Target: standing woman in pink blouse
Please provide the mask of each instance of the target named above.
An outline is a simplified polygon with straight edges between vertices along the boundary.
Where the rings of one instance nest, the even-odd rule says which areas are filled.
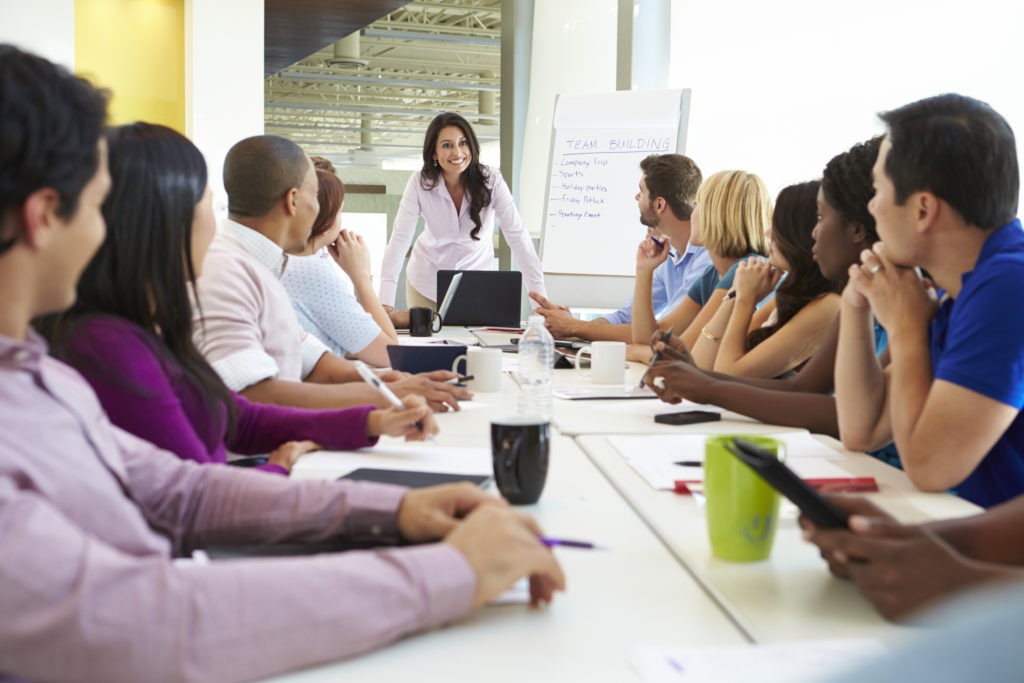
[[[480,145],[470,123],[457,113],[442,113],[432,121],[426,132],[423,151],[423,169],[413,173],[403,194],[383,261],[380,291],[380,301],[389,311],[394,306],[398,278],[419,217],[424,216],[425,229],[416,241],[406,272],[406,299],[408,307],[427,306],[437,309],[436,272],[445,269],[488,270],[493,268],[493,231],[496,217],[520,267],[528,290],[546,294],[541,265],[506,184],[499,172],[480,163]]]

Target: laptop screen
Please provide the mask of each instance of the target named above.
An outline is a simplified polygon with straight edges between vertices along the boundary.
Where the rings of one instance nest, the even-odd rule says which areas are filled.
[[[437,275],[437,301],[448,304],[447,316],[443,316],[443,325],[518,327],[521,319],[522,275],[519,271],[464,270],[438,270]],[[454,294],[449,301],[445,302],[449,287],[457,274],[461,274]]]

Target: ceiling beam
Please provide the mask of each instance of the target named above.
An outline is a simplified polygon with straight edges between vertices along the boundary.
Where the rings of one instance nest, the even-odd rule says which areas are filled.
[[[266,128],[272,128],[276,130],[291,130],[315,132],[320,131],[334,131],[350,133],[358,133],[367,132],[391,135],[409,135],[422,136],[424,132],[421,128],[405,130],[370,127],[372,128],[319,125],[280,124],[267,121]],[[475,130],[480,141],[491,141],[500,139],[497,135],[481,134],[479,126]]]
[[[480,37],[500,39],[500,25],[496,27],[483,26],[479,27],[466,26],[458,23],[476,15],[471,14],[448,21],[435,21],[433,16],[429,22],[407,21],[396,21],[385,18],[367,27],[374,30],[393,30],[412,29],[414,33],[439,31],[443,35],[470,35],[476,37]]]
[[[363,37],[391,40],[403,40],[450,43],[500,48],[501,42],[500,37],[494,38],[472,35],[458,35],[438,33],[431,33],[416,31],[405,31],[386,29],[378,29],[369,27],[363,30]]]
[[[352,83],[367,86],[383,86],[420,87],[432,89],[481,91],[500,92],[500,85],[454,81],[442,81],[410,79],[404,79],[380,76],[360,75],[323,74],[289,71],[279,73],[280,78],[303,80],[308,80],[345,83]]]
[[[307,111],[329,111],[367,113],[418,118],[433,117],[432,113],[423,111],[421,107],[411,106],[406,109],[382,109],[370,106],[338,105],[321,105],[269,102],[264,105],[268,108]],[[489,115],[472,112],[464,112],[469,118],[499,121],[500,115]]]
[[[457,62],[432,59],[427,62],[415,62],[407,57],[394,57],[387,54],[369,55],[370,61],[376,65],[385,66],[392,68],[412,69],[417,67],[421,69],[444,69],[459,72],[472,72],[477,73],[484,69],[492,69],[496,70],[500,68],[500,53],[495,52],[484,54],[477,54],[478,57],[493,58],[494,62],[480,63]]]
[[[348,141],[316,139],[318,140],[297,140],[295,141],[308,145],[317,144],[323,146],[334,146],[358,149],[367,146],[358,140],[350,142]],[[393,143],[379,143],[374,141],[368,145],[370,148],[378,148],[399,149],[419,151],[422,150],[422,144],[418,145],[413,145]],[[407,153],[402,156],[408,156]]]
[[[437,91],[423,91],[415,93],[399,92],[317,92],[306,89],[291,89],[279,87],[273,89],[266,94],[265,104],[340,104],[349,103],[368,106],[406,106],[410,100],[418,100],[421,106],[457,106],[477,108],[479,104],[479,97],[473,95],[451,94],[441,94]]]

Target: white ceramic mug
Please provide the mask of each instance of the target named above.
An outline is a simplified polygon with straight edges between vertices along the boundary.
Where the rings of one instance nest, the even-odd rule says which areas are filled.
[[[469,347],[466,354],[458,356],[453,363],[452,372],[458,372],[457,368],[462,360],[466,362],[466,374],[475,378],[466,382],[467,387],[476,392],[497,392],[501,390],[502,350],[495,348]]]
[[[575,358],[577,370],[582,370],[581,360],[584,355],[591,356],[591,381],[596,384],[624,384],[625,378],[626,356],[626,343],[619,341],[594,341],[590,346],[580,350]]]

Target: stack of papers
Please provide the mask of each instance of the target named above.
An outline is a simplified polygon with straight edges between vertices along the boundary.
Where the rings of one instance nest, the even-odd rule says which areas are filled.
[[[493,469],[490,448],[471,448],[443,447],[427,443],[420,445],[406,445],[396,439],[386,439],[375,447],[353,451],[316,451],[300,458],[293,469],[294,473],[327,471],[338,477],[360,468],[371,468],[446,473],[491,475]]]
[[[885,653],[885,649],[879,640],[864,638],[763,645],[722,647],[701,649],[669,649],[637,646],[629,662],[643,680],[649,683],[809,683],[813,681],[830,680],[839,673],[853,668]]]
[[[664,435],[620,435],[607,437],[610,443],[654,489],[675,490],[677,481],[688,482],[702,482],[704,477],[703,464],[706,440],[711,434],[668,434]],[[842,454],[816,440],[808,431],[777,434],[763,434],[785,441],[787,450],[786,463],[800,478],[850,478],[850,474],[828,461],[843,458]]]
[[[606,399],[653,399],[658,397],[649,387],[639,387],[635,384],[621,385],[608,385],[593,384],[555,388],[552,392],[552,397],[569,400]]]

